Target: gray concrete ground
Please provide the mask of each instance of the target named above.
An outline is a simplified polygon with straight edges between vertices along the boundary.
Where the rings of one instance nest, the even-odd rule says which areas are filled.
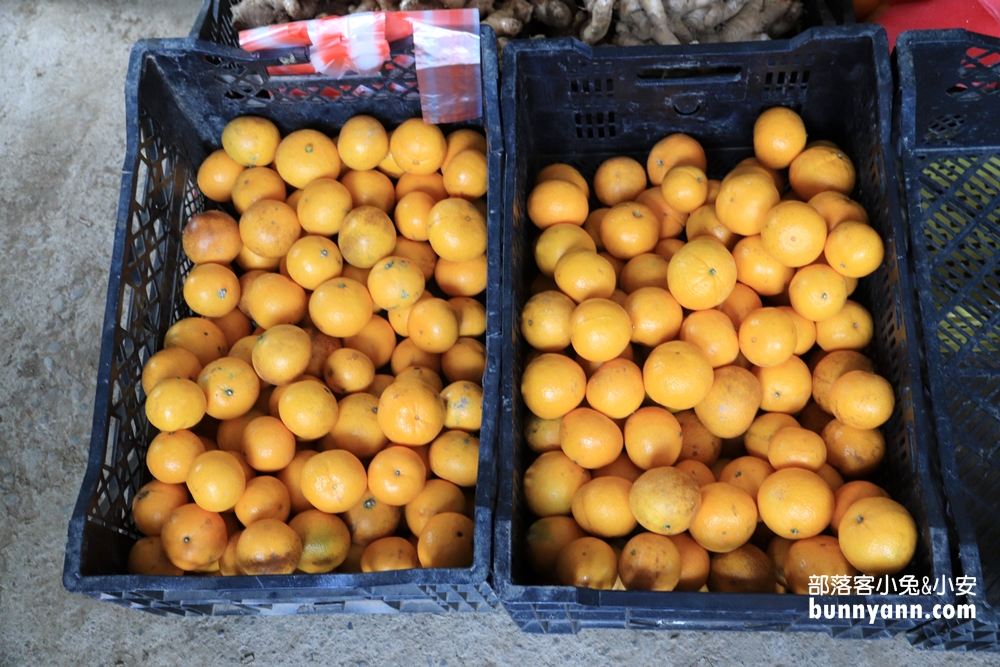
[[[125,139],[122,91],[130,44],[141,37],[185,36],[198,10],[198,0],[0,0],[0,383],[0,666],[27,665],[192,665],[244,664],[443,665],[671,664],[874,665],[1000,664],[1000,657],[948,655],[915,651],[902,639],[868,642],[834,640],[824,635],[587,631],[578,636],[546,637],[521,634],[505,614],[164,619],[65,593],[61,581],[67,522],[85,469],[104,304]]]

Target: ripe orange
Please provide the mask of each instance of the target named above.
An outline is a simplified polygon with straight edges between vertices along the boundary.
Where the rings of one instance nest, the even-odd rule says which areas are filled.
[[[598,252],[603,252],[605,249],[600,234],[600,228],[604,217],[611,208],[601,207],[593,210],[587,217],[582,227],[594,241]],[[652,210],[656,211],[655,207],[649,206]],[[639,202],[648,206],[650,205],[645,202]]]
[[[659,186],[654,186],[641,193],[636,199],[636,203],[647,206],[657,217],[660,223],[659,236],[660,240],[676,238],[684,231],[688,215],[675,209],[668,204]],[[599,217],[599,221],[603,221],[603,213]],[[587,229],[588,222],[584,222],[584,228]],[[610,209],[597,209],[605,212]],[[713,181],[708,181],[710,188]]]
[[[259,256],[271,258],[284,256],[301,234],[301,228],[294,210],[282,201],[262,200],[250,205],[240,217],[239,226],[241,239],[248,249]]]
[[[253,167],[243,171],[236,180],[231,194],[233,206],[240,215],[244,214],[252,205],[268,200],[281,203],[286,201],[286,186],[280,175],[273,169],[266,167]]]
[[[861,278],[873,273],[882,263],[884,256],[884,245],[880,236],[873,228],[862,222],[845,221],[831,231],[825,245],[824,255],[831,267],[846,277]]]
[[[672,465],[676,462],[681,451],[683,433],[676,417],[666,410],[658,407],[643,407],[629,416],[624,425],[624,444],[629,458],[635,465],[644,470]]]
[[[473,204],[463,199],[451,198],[440,201],[433,206],[428,215],[427,222],[428,242],[441,259],[453,262],[467,262],[485,253],[487,245],[487,233],[485,219]]]
[[[261,328],[268,329],[280,324],[293,324],[301,321],[306,312],[308,304],[305,292],[301,286],[285,276],[273,273],[266,273],[257,277],[250,283],[246,297],[251,317]]]
[[[546,228],[535,242],[534,255],[536,264],[541,272],[545,275],[553,275],[558,260],[568,251],[579,248],[583,248],[596,252],[596,246],[589,234],[577,225],[562,223]]]
[[[469,297],[478,295],[485,290],[487,283],[487,268],[488,264],[486,254],[484,253],[464,262],[455,262],[442,258],[437,261],[434,271],[434,278],[438,287],[446,296],[453,297],[465,296]]]
[[[406,172],[419,175],[427,175],[436,172],[443,164],[447,151],[447,141],[439,128],[435,125],[426,123],[418,117],[405,121],[393,131],[389,146],[390,152],[397,165]]]
[[[537,575],[548,577],[553,575],[559,553],[571,542],[586,535],[573,518],[565,516],[552,516],[542,518],[536,521],[529,527],[526,538],[528,549],[528,555],[534,571]]]
[[[739,548],[727,553],[715,555],[711,558],[711,567],[707,582],[708,591],[716,592],[765,593],[774,593],[776,584],[774,568],[768,556],[760,549],[752,544],[745,544]]]
[[[535,185],[548,181],[555,180],[570,182],[576,185],[584,192],[585,196],[589,198],[589,187],[587,181],[578,170],[571,166],[563,163],[553,163],[543,168],[536,176],[535,181]]]
[[[587,469],[598,468],[609,464],[617,458],[623,449],[624,442],[621,430],[610,418],[591,408],[576,408],[563,417],[560,426],[561,449],[573,462]]]
[[[293,244],[286,255],[286,265],[290,278],[305,289],[314,290],[322,283],[340,275],[343,269],[343,259],[337,245],[332,241],[322,236],[314,236],[310,235],[300,239]]]
[[[917,530],[915,522],[905,507],[888,498],[868,497],[855,501],[848,509],[838,527],[839,544],[847,560],[862,573],[877,576],[897,573],[908,565],[914,554],[917,542]]]
[[[768,412],[778,412],[793,414],[800,412],[809,401],[812,391],[812,376],[806,364],[799,357],[793,356],[783,363],[766,367],[755,367],[751,370],[762,386],[762,397],[761,408]]]
[[[256,521],[264,519],[276,519],[283,522],[287,521],[291,511],[291,498],[288,490],[278,478],[270,476],[259,476],[247,481],[245,491],[237,502],[235,508],[235,514],[243,526],[248,526]]]
[[[442,169],[445,188],[450,196],[471,199],[481,197],[486,194],[488,185],[487,159],[483,152],[475,149],[466,149],[453,156],[449,162],[448,166]]]
[[[675,133],[663,138],[653,146],[648,157],[646,167],[650,182],[657,186],[661,185],[666,173],[676,166],[683,165],[691,165],[697,167],[703,171],[707,168],[707,160],[704,150],[698,141],[685,134]]]
[[[177,567],[186,571],[196,570],[217,562],[224,552],[227,544],[227,533],[225,523],[219,514],[203,509],[194,503],[181,506],[171,512],[162,526],[161,535],[162,546],[170,560]]]
[[[805,149],[791,162],[788,178],[792,188],[804,201],[808,201],[821,192],[832,190],[849,195],[855,186],[855,169],[848,156],[835,147],[825,146],[814,146]]]
[[[835,418],[827,424],[821,434],[826,446],[828,463],[843,475],[849,478],[856,478],[868,476],[878,468],[884,458],[886,446],[883,434],[877,429],[859,429],[846,424]]]
[[[206,411],[206,398],[200,387],[190,380],[177,378],[168,378],[159,382],[147,395],[145,405],[145,412],[150,424],[162,431],[174,431],[191,428],[200,422]]]
[[[402,506],[414,499],[423,488],[427,477],[427,469],[421,457],[409,447],[392,446],[382,450],[373,458],[368,467],[368,486],[372,494],[378,501],[397,506]]]
[[[197,357],[191,352],[181,347],[173,347],[161,350],[150,357],[143,368],[141,382],[143,389],[147,394],[161,381],[168,378],[187,379],[195,382],[201,370],[201,365]]]
[[[553,419],[543,419],[529,412],[525,420],[524,436],[531,451],[538,453],[543,453],[549,451],[556,451],[560,449],[559,432],[561,418]]]
[[[399,233],[405,238],[416,241],[427,241],[427,220],[430,212],[437,200],[427,193],[420,191],[413,191],[398,200],[394,212],[394,219]]]
[[[663,406],[673,410],[684,410],[694,407],[707,395],[714,381],[712,366],[704,354],[694,345],[681,341],[671,341],[655,348],[648,357],[643,368],[643,378],[646,391],[650,398]]]
[[[570,182],[562,180],[549,180],[537,184],[530,192],[527,203],[527,210],[529,218],[536,226],[542,229],[558,224],[566,223],[580,226],[587,219],[589,210],[587,196],[581,188]]]
[[[559,554],[556,564],[556,577],[563,586],[573,586],[603,590],[609,590],[613,587],[618,574],[618,558],[613,548],[604,541],[594,537],[581,537],[569,543]]]
[[[849,509],[855,502],[864,498],[876,497],[889,498],[889,494],[882,488],[868,481],[860,480],[854,480],[846,483],[834,491],[835,507],[830,527],[833,534],[837,535],[841,521]]]
[[[484,345],[473,338],[460,337],[451,348],[441,355],[441,368],[445,378],[450,382],[467,381],[481,384],[486,370],[486,350]]]
[[[774,107],[762,113],[755,122],[753,135],[755,155],[765,166],[775,169],[783,169],[789,166],[794,159],[806,147],[806,130],[801,117],[793,110],[781,107]]]
[[[622,537],[628,534],[635,528],[637,523],[631,512],[629,504],[629,494],[633,483],[620,477],[598,477],[581,486],[574,495],[572,503],[572,513],[578,524],[590,534],[605,538]]]
[[[667,268],[669,263],[667,259],[653,253],[643,253],[631,259],[625,264],[619,277],[620,286],[622,291],[629,294],[643,287],[665,287],[667,283]]]
[[[708,359],[713,368],[717,368],[731,364],[736,360],[740,349],[737,333],[730,319],[722,312],[713,309],[695,311],[688,315],[684,320],[680,330],[680,340],[691,344],[700,349]]]
[[[302,550],[302,541],[297,532],[281,521],[274,519],[262,519],[245,528],[237,545],[237,560],[241,568],[249,575],[291,574],[295,571],[301,558]]]
[[[428,449],[430,468],[436,476],[462,487],[471,487],[475,485],[478,477],[478,467],[480,451],[480,443],[478,438],[463,431],[445,431],[435,439]]]
[[[768,451],[768,462],[777,470],[795,467],[817,472],[826,461],[827,455],[826,446],[822,437],[812,432],[799,427],[787,427],[779,430],[773,435],[770,441]]]
[[[127,573],[151,576],[179,576],[183,574],[182,570],[171,562],[163,546],[162,539],[158,536],[143,537],[134,543],[130,550],[127,563]]]
[[[626,359],[612,359],[603,364],[593,374],[587,382],[586,397],[590,406],[613,419],[624,419],[637,410],[643,402],[645,395],[642,372],[636,364]]]
[[[627,260],[641,254],[651,252],[655,247],[659,239],[659,220],[654,212],[648,207],[630,200],[626,200],[615,205],[605,214],[600,227],[601,240],[607,252],[618,259]]]
[[[769,255],[786,267],[801,267],[810,264],[822,254],[826,242],[827,230],[825,221],[817,211],[807,204],[794,201],[785,201],[778,204],[767,213],[760,234],[763,247]]]
[[[478,131],[471,129],[460,129],[454,131],[447,135],[446,139],[447,149],[444,160],[441,166],[442,170],[448,167],[452,158],[461,152],[467,149],[474,149],[484,153],[488,152],[487,142],[484,136]]]
[[[527,343],[536,349],[548,352],[555,352],[565,349],[571,342],[571,316],[576,306],[572,299],[558,291],[548,290],[532,296],[525,305],[521,314],[520,329]]]
[[[374,169],[379,165],[389,152],[389,142],[388,135],[381,123],[374,118],[364,115],[357,115],[348,120],[341,129],[337,141],[337,148],[340,158],[346,166],[353,170],[369,170]]]
[[[755,456],[742,456],[731,461],[723,467],[718,477],[719,482],[724,482],[743,489],[755,502],[761,484],[769,475],[775,472],[774,468],[766,461]]]
[[[689,241],[702,237],[715,239],[724,245],[731,252],[740,238],[730,230],[719,220],[714,206],[705,204],[691,213],[686,224],[686,236]]]
[[[203,161],[199,167],[196,180],[199,188],[204,196],[216,202],[229,202],[231,198],[231,193],[236,180],[246,167],[238,163],[229,156],[224,149],[218,149],[212,153]]]
[[[590,471],[575,463],[561,451],[549,451],[541,454],[526,470],[522,482],[525,498],[529,508],[535,515],[542,517],[570,514],[572,499],[577,490],[592,478]]]
[[[763,460],[767,461],[770,442],[775,433],[783,428],[790,427],[798,427],[799,423],[795,418],[787,414],[779,413],[765,413],[757,416],[744,436],[744,443],[748,454]]]
[[[225,265],[236,259],[242,247],[238,223],[229,215],[221,211],[207,211],[192,216],[185,226],[182,235],[182,245],[185,253],[196,265],[211,262]]]
[[[680,581],[682,570],[682,555],[670,537],[647,533],[640,533],[627,542],[623,548],[619,564],[619,575],[623,586],[628,590],[646,590],[667,591],[674,590]]]
[[[676,300],[665,288],[647,286],[638,288],[627,296],[622,306],[627,314],[631,324],[631,342],[654,347],[674,339],[681,329],[683,314],[681,307]]]
[[[428,520],[419,536],[417,551],[421,568],[466,568],[471,566],[473,562],[474,521],[460,513],[443,512],[435,515]]]
[[[701,487],[702,503],[691,523],[689,530],[690,536],[700,545],[710,552],[719,553],[727,553],[740,547],[750,539],[756,529],[758,517],[754,499],[742,488],[722,481]]]
[[[683,460],[678,461],[675,467],[693,479],[699,488],[700,488],[717,481],[711,469],[704,463],[698,460],[688,458]]]
[[[337,568],[346,559],[351,541],[351,536],[344,522],[338,517],[329,515],[314,509],[310,509],[294,517],[287,525],[301,538],[302,550],[297,568],[309,574],[317,574],[329,572]]]
[[[330,432],[338,419],[337,402],[329,388],[318,382],[310,381],[301,381],[287,386],[278,403],[278,410],[281,421],[294,435],[305,440],[317,439]]]
[[[700,488],[689,475],[674,467],[657,467],[642,474],[632,486],[630,493],[630,505],[632,512],[638,523],[651,532],[663,535],[675,535],[686,531],[701,507],[702,499]]]
[[[150,536],[159,536],[164,523],[169,515],[177,508],[189,502],[187,490],[183,483],[167,483],[157,480],[153,480],[140,488],[132,503],[131,510],[133,521],[137,529],[145,535]]]
[[[295,444],[295,437],[280,420],[272,416],[262,416],[250,422],[243,431],[242,442],[242,452],[251,468],[260,472],[275,472],[281,470],[291,463],[296,451]]]
[[[782,364],[792,357],[797,341],[797,334],[794,322],[788,315],[777,308],[768,307],[755,310],[748,314],[739,326],[739,334],[740,350],[753,365],[765,367]]]
[[[357,334],[344,338],[343,343],[344,347],[359,351],[369,358],[376,369],[382,367],[390,361],[396,346],[395,332],[390,324],[385,318],[373,316],[361,331]]]
[[[396,231],[392,221],[384,211],[373,206],[361,205],[353,209],[343,220],[338,238],[338,244],[345,261],[355,267],[365,269],[371,268],[378,261],[392,252],[396,242]]]
[[[310,183],[303,189],[296,207],[297,214],[301,227],[309,233],[330,236],[339,233],[344,219],[354,206],[350,191],[341,183],[331,178],[318,178]]]
[[[327,178],[336,179],[341,173],[341,162],[336,145],[330,138],[315,130],[303,129],[288,134],[279,144],[274,158],[275,167],[283,180],[295,188],[304,188],[310,183],[318,178]]]
[[[835,316],[845,304],[848,296],[847,285],[844,277],[828,266],[820,264],[813,264],[802,268],[797,271],[789,287],[789,295],[792,308],[805,318],[817,322]]]
[[[633,463],[625,450],[612,463],[593,470],[592,473],[593,478],[606,477],[617,477],[628,480],[630,482],[634,482],[644,471]]]
[[[661,191],[667,204],[674,209],[682,213],[689,213],[704,205],[708,192],[708,179],[703,170],[695,166],[684,165],[674,167],[666,173],[661,185]]]
[[[697,591],[703,587],[708,579],[710,567],[710,558],[708,552],[696,542],[686,533],[667,536],[679,551],[681,565],[679,579],[675,590],[684,591]]]
[[[391,571],[418,568],[420,564],[416,549],[406,538],[389,536],[373,541],[366,546],[362,555],[360,563],[361,571],[366,573]]]
[[[710,389],[701,401],[694,406],[695,413],[704,426],[714,435],[724,438],[732,438],[743,434],[750,426],[760,405],[761,397],[760,384],[750,371],[734,366],[728,366],[714,370],[714,381]]]
[[[386,388],[379,399],[377,415],[379,426],[392,443],[415,446],[427,444],[434,440],[443,428],[446,412],[444,401],[433,388],[421,381],[407,380],[396,382]]]
[[[359,500],[345,512],[341,516],[348,527],[352,542],[365,546],[376,540],[392,535],[397,529],[401,516],[401,508],[382,502],[375,498],[371,491],[366,489]]]
[[[355,455],[343,450],[333,450],[320,453],[308,460],[302,471],[301,484],[303,495],[313,506],[322,511],[333,514],[347,511],[361,499],[367,487],[367,475],[364,467]]]
[[[422,175],[411,173],[403,173],[397,182],[395,192],[397,202],[410,193],[416,191],[422,192],[431,196],[435,202],[440,201],[448,197],[447,193],[444,188],[443,178],[440,173],[435,172],[430,174]]]
[[[819,534],[829,525],[834,507],[833,493],[824,480],[815,473],[805,469],[792,467],[777,471],[766,478],[760,487],[757,500],[760,515],[766,525],[778,536],[794,540],[812,537]]]
[[[302,472],[305,465],[318,452],[311,450],[297,451],[289,465],[276,473],[276,477],[284,484],[289,494],[290,499],[291,513],[295,515],[313,508],[312,504],[303,496],[301,484]]]
[[[593,180],[594,186],[594,193],[598,200],[605,205],[611,207],[621,203],[635,201],[636,197],[647,188],[647,179],[645,171],[637,161],[627,157],[614,157],[603,162],[598,168]]]
[[[225,512],[234,508],[244,492],[247,480],[242,468],[237,459],[228,452],[220,451],[209,451],[200,455],[191,463],[186,480],[187,488],[196,504],[210,512]]]
[[[732,175],[722,182],[715,204],[716,214],[723,225],[735,234],[746,236],[760,234],[767,214],[780,200],[780,196],[770,176],[763,172],[743,171]]]
[[[465,498],[460,488],[447,480],[440,479],[429,479],[416,497],[406,504],[404,511],[405,518],[408,526],[414,535],[420,535],[428,520],[437,514],[444,512],[462,512],[465,505]]]
[[[794,355],[801,356],[805,354],[816,344],[817,333],[816,323],[804,317],[798,313],[790,306],[778,306],[779,310],[789,315],[792,319],[796,329],[797,339]]]
[[[736,283],[728,297],[720,304],[716,308],[729,317],[734,327],[738,330],[746,317],[751,313],[763,307],[760,296],[750,288],[741,283]]]
[[[229,356],[238,356],[232,352],[234,348],[241,339],[249,337],[253,330],[253,322],[237,307],[224,316],[217,318],[208,318],[223,331],[227,344],[230,348],[230,352]],[[247,353],[251,348],[247,348]]]
[[[790,545],[783,563],[783,570],[789,591],[796,594],[805,595],[810,591],[810,583],[818,578],[828,580],[833,577],[854,577],[858,572],[843,555],[837,538],[821,535],[814,537],[796,541]]]
[[[816,341],[824,351],[847,350],[860,350],[865,348],[872,339],[874,331],[874,322],[870,313],[861,305],[848,299],[841,310],[832,317],[815,323]]]
[[[786,266],[769,254],[764,246],[760,234],[743,238],[738,241],[732,252],[736,267],[738,281],[750,287],[761,296],[775,296],[785,291],[788,287],[795,273],[794,269]]]
[[[258,400],[260,388],[260,380],[251,365],[242,360],[231,357],[225,357],[212,362],[201,371],[198,378],[198,385],[204,391],[206,398],[206,412],[209,416],[222,420],[235,418],[247,413]]]
[[[397,375],[410,366],[418,366],[426,368],[436,373],[441,372],[441,355],[421,350],[410,338],[406,338],[397,345],[392,354],[390,363],[391,371]]]
[[[845,194],[831,190],[819,193],[807,202],[822,215],[827,224],[828,233],[841,223],[847,221],[853,221],[865,223],[869,223],[869,217],[863,206],[852,200]]]
[[[830,352],[820,359],[813,369],[813,397],[817,404],[828,414],[832,414],[832,408],[830,402],[830,392],[834,383],[843,375],[853,370],[863,370],[870,373],[874,373],[874,366],[868,358],[858,352],[846,350]]]
[[[368,393],[349,394],[339,402],[337,420],[327,436],[325,436],[320,445],[321,450],[336,449],[343,449],[362,459],[370,458],[379,452],[388,444],[388,440],[380,429],[377,418],[378,398]]]
[[[341,337],[348,337],[356,335],[367,325],[373,314],[373,303],[366,287],[358,281],[344,277],[338,277],[321,284],[309,297],[308,305],[309,315],[316,328],[328,336]]]
[[[829,405],[834,416],[846,425],[859,429],[876,429],[887,421],[891,417],[895,404],[895,395],[892,385],[879,375],[862,370],[852,370],[840,376],[832,385],[829,395]]]
[[[668,288],[680,305],[691,310],[699,310],[713,308],[724,302],[732,292],[736,282],[736,266],[732,256],[722,244],[712,239],[700,238],[685,244],[672,258],[668,270]]]
[[[470,297],[459,296],[449,299],[449,303],[455,311],[459,321],[459,336],[464,337],[473,337],[483,335],[486,330],[486,314],[485,305]]]
[[[277,127],[270,121],[263,118],[248,116],[241,116],[228,122],[222,133],[221,141],[224,151],[238,164],[246,166],[262,166],[270,164],[274,159],[281,138]]]
[[[196,457],[206,451],[199,437],[187,430],[179,430],[172,432],[162,432],[155,437],[149,445],[146,458],[147,466],[155,479],[166,484],[184,484],[189,468]]]
[[[190,352],[195,356],[202,367],[219,358],[227,355],[229,350],[225,335],[219,327],[207,319],[198,317],[183,318],[176,322],[167,330],[164,340],[164,350],[176,347],[182,348]],[[186,369],[190,367],[185,364]]]
[[[565,356],[546,352],[527,364],[521,378],[521,394],[529,410],[542,419],[554,419],[562,417],[578,406],[585,396],[587,378],[578,363]]]
[[[577,305],[570,317],[571,333],[571,342],[576,353],[587,360],[601,362],[614,359],[628,346],[632,332],[632,325],[627,312],[619,305],[607,299],[593,298],[588,299]]]
[[[419,349],[427,353],[440,354],[451,348],[458,339],[459,328],[457,314],[444,299],[432,298],[418,302],[411,308],[407,322],[407,331],[409,335],[409,340]]]
[[[253,368],[263,381],[275,385],[287,384],[307,369],[311,355],[311,340],[309,334],[295,325],[281,324],[271,328],[258,337],[253,349],[252,356]]]

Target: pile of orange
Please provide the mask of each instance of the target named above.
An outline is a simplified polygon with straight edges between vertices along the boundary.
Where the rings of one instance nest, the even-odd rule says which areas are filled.
[[[238,219],[219,210],[192,216],[183,230],[183,249],[193,265],[183,284],[183,298],[196,316],[177,321],[167,332],[163,349],[148,359],[142,373],[146,416],[161,433],[149,444],[146,461],[154,480],[139,490],[132,507],[135,525],[144,535],[130,552],[129,572],[143,574],[211,573],[220,575],[358,572],[471,566],[484,375],[486,311],[479,299],[487,280],[485,200],[487,177],[485,138],[471,129],[445,135],[438,127],[413,118],[389,133],[374,117],[355,116],[332,139],[315,130],[297,130],[282,138],[276,125],[259,117],[237,117],[224,128],[222,146],[201,164],[196,181],[206,198],[234,208]]]
[[[849,296],[883,262],[883,243],[862,206],[848,197],[855,187],[855,166],[842,150],[826,140],[808,143],[803,120],[791,109],[773,108],[760,115],[753,132],[754,153],[717,182],[706,177],[706,152],[693,137],[674,133],[653,146],[645,166],[627,156],[603,162],[590,183],[569,164],[551,164],[540,172],[527,201],[527,216],[541,230],[533,249],[539,272],[521,314],[520,329],[529,346],[520,392],[529,411],[524,436],[535,457],[521,484],[528,509],[538,518],[526,533],[530,559],[539,582],[607,589],[807,592],[810,575],[894,574],[910,563],[917,541],[914,519],[883,489],[864,479],[878,469],[886,449],[881,427],[893,414],[896,393],[865,354],[875,330],[872,315]],[[590,208],[592,194],[602,206]]]

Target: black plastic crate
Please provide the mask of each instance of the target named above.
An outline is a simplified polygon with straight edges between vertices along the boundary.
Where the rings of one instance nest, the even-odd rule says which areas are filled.
[[[707,149],[711,177],[720,177],[742,158],[752,155],[752,130],[755,119],[766,108],[782,104],[800,112],[812,136],[836,141],[854,161],[859,177],[853,197],[864,205],[886,245],[886,260],[877,272],[863,281],[854,296],[874,314],[876,335],[869,349],[878,369],[896,387],[897,405],[886,427],[887,458],[875,480],[911,511],[920,532],[915,560],[903,573],[928,581],[951,576],[949,545],[931,433],[925,413],[912,277],[905,259],[905,233],[900,213],[890,140],[892,79],[886,35],[879,26],[858,25],[832,29],[816,28],[790,40],[759,43],[662,48],[592,49],[574,40],[510,42],[504,50],[502,100],[506,158],[505,186],[503,427],[500,433],[500,488],[496,521],[494,583],[502,602],[520,628],[530,632],[575,632],[590,627],[763,630],[817,630],[844,637],[887,637],[925,623],[927,618],[892,620],[810,619],[808,597],[798,595],[603,591],[572,587],[531,585],[525,537],[531,516],[522,497],[521,478],[531,458],[522,436],[525,411],[519,392],[527,347],[520,333],[519,318],[533,274],[531,243],[538,232],[526,217],[526,198],[538,169],[552,162],[570,162],[589,179],[604,158],[625,154],[644,161],[652,144],[671,132],[685,132],[699,139]],[[914,596],[888,595],[816,598],[817,603],[922,604],[925,614],[953,597],[947,594]]]
[[[203,0],[203,5],[188,37],[239,47],[238,33],[232,27],[231,9],[239,0]],[[849,25],[855,23],[853,0],[802,0],[804,10],[800,22],[803,28],[818,26]]]
[[[996,92],[1000,86],[1000,40],[960,30],[904,32],[897,43],[896,54],[899,75],[897,143],[905,183],[913,272],[916,278],[929,384],[947,507],[955,525],[956,575],[976,578],[975,596],[962,596],[960,603],[974,605],[975,619],[939,619],[910,634],[909,641],[920,647],[965,650],[1000,650],[1000,523],[996,517],[1000,504],[1000,324],[1000,129],[996,126],[1000,105]]]
[[[162,346],[164,334],[172,322],[189,314],[180,289],[191,266],[181,247],[181,231],[188,218],[210,206],[195,186],[198,165],[217,145],[226,122],[247,113],[272,119],[283,133],[306,127],[332,133],[354,114],[370,114],[390,127],[421,114],[414,70],[400,70],[392,87],[379,78],[336,80],[319,75],[268,78],[266,64],[237,49],[188,40],[153,40],[138,42],[132,52],[126,87],[127,144],[102,338],[94,417],[87,470],[69,527],[63,581],[69,591],[164,615],[486,611],[497,607],[497,598],[488,583],[496,483],[495,457],[500,363],[501,186],[502,138],[499,126],[496,47],[492,31],[485,27],[481,36],[485,117],[464,125],[481,129],[487,137],[489,178],[488,213],[487,364],[484,380],[484,413],[475,506],[474,560],[471,568],[417,569],[384,573],[225,577],[156,577],[125,574],[129,549],[139,536],[129,510],[137,490],[151,478],[145,464],[145,451],[156,430],[146,421],[140,377],[143,363]],[[327,96],[332,89],[342,94],[335,99]]]

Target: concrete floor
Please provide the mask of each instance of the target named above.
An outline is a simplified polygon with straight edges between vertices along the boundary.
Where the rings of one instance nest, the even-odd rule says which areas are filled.
[[[163,619],[66,593],[61,583],[67,524],[85,468],[108,271],[125,141],[122,91],[130,45],[140,37],[185,36],[198,10],[199,0],[0,0],[0,253],[0,539],[0,665],[73,665],[128,667],[135,665],[301,664],[311,662],[350,665],[451,665],[664,664],[875,665],[1000,664],[1000,657],[948,655],[915,651],[902,639],[868,642],[835,640],[823,635],[589,631],[577,636],[550,637],[522,635],[504,614],[456,615]]]

